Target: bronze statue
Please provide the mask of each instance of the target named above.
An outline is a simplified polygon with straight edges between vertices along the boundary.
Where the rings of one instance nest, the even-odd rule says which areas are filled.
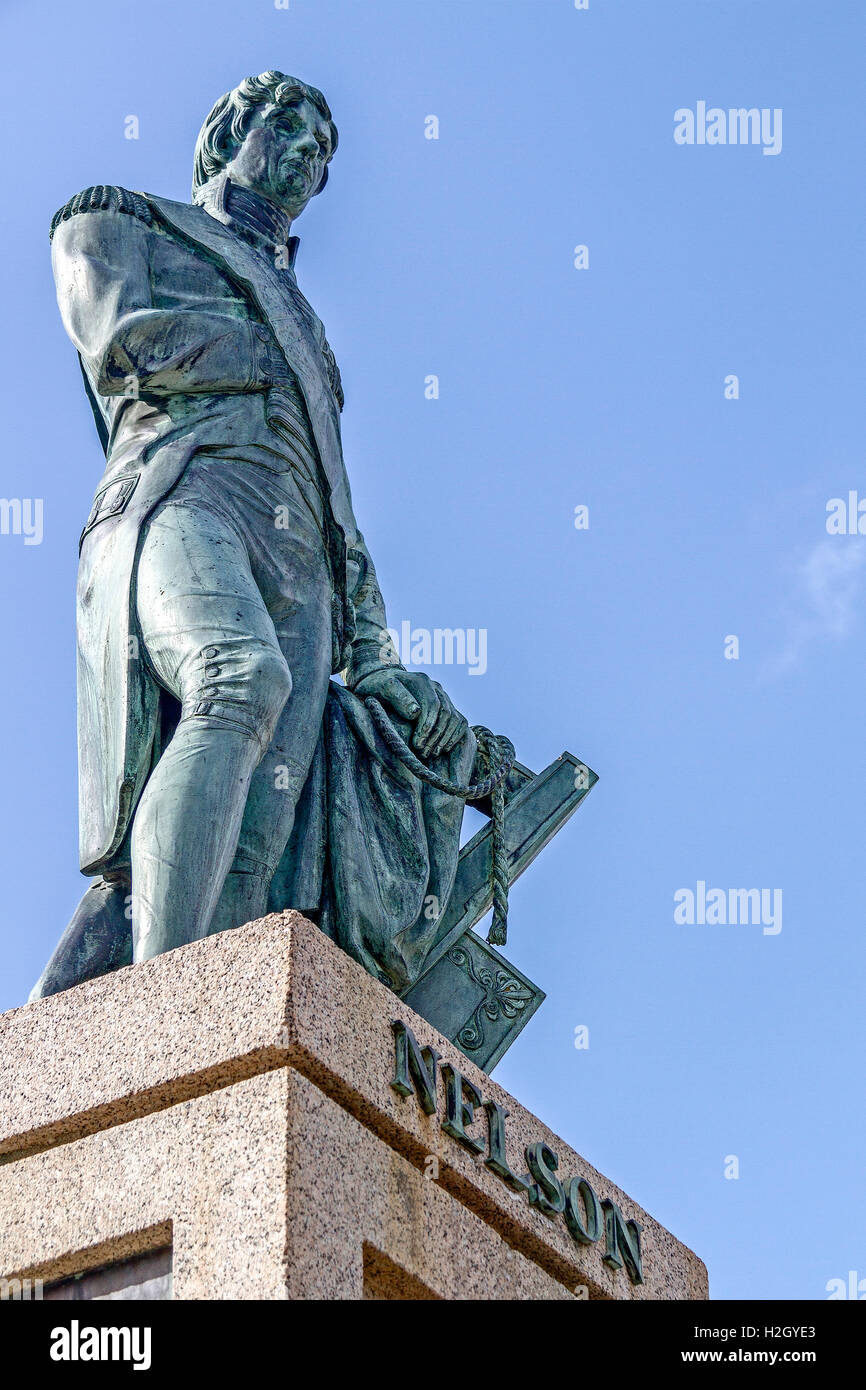
[[[473,872],[496,904],[492,942],[503,942],[507,885],[529,858],[509,867],[504,834],[505,801],[530,780],[507,741],[470,727],[437,682],[402,667],[390,638],[376,571],[354,516],[340,438],[341,380],[321,322],[297,286],[293,223],[326,184],[338,134],[321,91],[273,70],[245,80],[217,102],[197,138],[191,204],[115,187],[95,186],[69,200],[52,221],[54,275],[63,323],[76,348],[107,463],[82,534],[78,589],[80,863],[92,882],[32,996],[37,997],[288,906],[301,909],[369,970],[402,994],[412,989],[433,958],[473,923],[443,928],[457,870],[463,805],[472,798],[492,811],[496,831]],[[573,787],[555,805],[574,810]]]

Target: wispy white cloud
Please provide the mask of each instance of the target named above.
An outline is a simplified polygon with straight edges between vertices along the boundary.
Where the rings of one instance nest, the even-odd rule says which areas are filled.
[[[866,586],[866,537],[828,537],[815,544],[804,559],[794,568],[792,589],[785,614],[786,632],[782,648],[768,660],[763,672],[765,678],[777,676],[797,665],[814,642],[827,639],[840,640],[848,636],[856,625]]]

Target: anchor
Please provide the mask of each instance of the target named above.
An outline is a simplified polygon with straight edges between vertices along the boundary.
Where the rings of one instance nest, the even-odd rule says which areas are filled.
[[[544,1000],[546,993],[513,965],[498,949],[472,930],[492,906],[492,824],[486,824],[460,850],[453,890],[443,913],[422,975],[402,996],[406,1003],[453,1043],[483,1071],[491,1071]],[[506,782],[503,827],[508,886],[515,882],[580,806],[599,776],[567,750],[538,775],[516,761]],[[470,803],[489,816],[489,801]]]

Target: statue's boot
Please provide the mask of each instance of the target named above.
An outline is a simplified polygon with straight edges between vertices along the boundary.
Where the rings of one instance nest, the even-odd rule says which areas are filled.
[[[52,995],[132,963],[132,926],[127,914],[130,884],[125,880],[108,881],[97,878],[86,891],[39,980],[30,993],[29,1001]]]

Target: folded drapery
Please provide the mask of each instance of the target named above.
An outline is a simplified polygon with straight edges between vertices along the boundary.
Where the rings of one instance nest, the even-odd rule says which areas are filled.
[[[290,907],[315,915],[322,929],[352,957],[398,992],[417,979],[453,886],[459,852],[464,801],[419,781],[388,750],[363,701],[339,683],[331,681],[320,738],[306,784],[299,800],[292,837],[271,886],[269,909],[275,911]],[[430,760],[429,768],[455,783],[469,783],[475,759],[476,741],[472,730],[450,753]],[[394,717],[395,728],[406,738],[411,734],[411,725]]]

